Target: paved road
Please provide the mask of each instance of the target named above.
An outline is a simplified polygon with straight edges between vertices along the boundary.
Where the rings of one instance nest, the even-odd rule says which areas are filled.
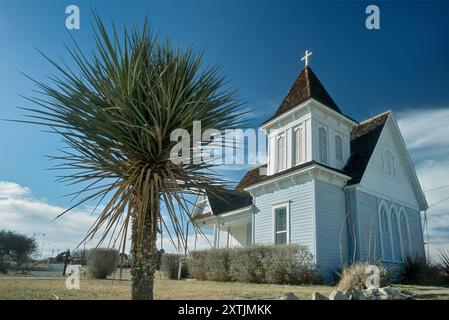
[[[34,277],[62,277],[62,274],[64,265],[62,264],[49,264],[47,269],[45,270],[34,270],[29,273]]]

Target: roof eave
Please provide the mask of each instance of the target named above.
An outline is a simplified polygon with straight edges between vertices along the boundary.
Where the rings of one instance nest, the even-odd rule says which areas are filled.
[[[359,123],[355,120],[342,113],[340,113],[328,107],[319,101],[314,98],[310,98],[305,101],[299,104],[287,111],[277,116],[271,118],[266,121],[259,126],[262,130],[266,130],[269,126],[279,121],[288,117],[294,113],[304,108],[310,104],[314,103],[318,105],[328,112],[334,115],[338,115],[339,117],[343,117],[346,121],[352,125],[358,125]]]
[[[323,166],[318,163],[313,163],[308,166],[304,168],[299,169],[287,174],[273,177],[255,184],[245,187],[244,190],[250,192],[250,191],[267,184],[280,181],[291,178],[295,176],[299,175],[311,170],[318,169],[324,171],[348,181],[352,179],[350,176],[334,170],[332,170]]]

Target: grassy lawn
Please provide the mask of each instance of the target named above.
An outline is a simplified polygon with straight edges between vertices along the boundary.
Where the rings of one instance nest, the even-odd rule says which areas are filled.
[[[328,295],[335,287],[321,285],[307,286],[270,285],[260,284],[228,283],[188,280],[177,281],[157,278],[155,285],[155,299],[237,299],[278,299],[286,292],[292,292],[302,299],[309,299],[314,291]],[[65,288],[65,280],[61,278],[42,278],[30,277],[26,278],[0,277],[0,299],[103,299],[111,300],[130,299],[130,281],[105,280],[81,279],[80,290],[69,290]],[[419,294],[421,298],[448,299],[448,288],[412,286],[397,286],[397,289],[411,291]]]
[[[329,286],[299,286],[227,283],[205,281],[185,280],[179,281],[163,279],[157,279],[155,285],[155,299],[278,299],[286,292],[293,292],[302,299],[309,299],[314,291],[328,294],[334,289]],[[42,278],[15,278],[1,277],[0,282],[0,299],[56,299],[56,296],[60,299],[130,299],[130,281],[126,280],[122,281],[82,279],[80,283],[80,290],[69,290],[65,288],[65,280],[61,278],[46,279]]]

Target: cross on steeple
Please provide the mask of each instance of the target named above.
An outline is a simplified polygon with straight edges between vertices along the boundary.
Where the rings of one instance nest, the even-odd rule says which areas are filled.
[[[304,57],[301,58],[301,61],[304,61],[305,65],[306,68],[308,65],[309,56],[313,55],[312,54],[312,52],[310,52],[307,50],[306,49]]]

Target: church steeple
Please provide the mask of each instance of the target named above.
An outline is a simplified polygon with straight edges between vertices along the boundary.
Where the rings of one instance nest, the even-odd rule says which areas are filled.
[[[309,162],[315,162],[323,165],[341,170],[345,165],[350,154],[350,133],[356,122],[343,114],[310,67],[309,63],[311,52],[307,51],[302,59],[306,65],[295,81],[273,117],[264,122],[261,127],[268,134],[268,175],[272,175]]]
[[[315,99],[331,109],[341,114],[343,114],[321,83],[310,67],[307,64],[296,80],[281,104],[274,116],[278,116],[282,114],[301,103],[311,98]]]

